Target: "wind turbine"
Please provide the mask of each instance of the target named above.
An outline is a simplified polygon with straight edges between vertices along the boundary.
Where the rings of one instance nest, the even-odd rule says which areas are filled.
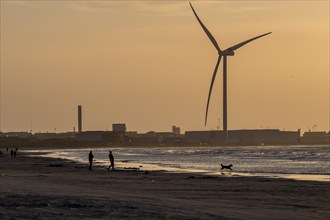
[[[238,49],[248,43],[264,36],[273,33],[271,32],[270,32],[263,34],[242,42],[226,49],[225,50],[221,50],[217,43],[215,39],[209,31],[202,22],[196,13],[191,3],[189,2],[190,5],[193,12],[199,23],[210,40],[216,49],[218,53],[218,58],[213,74],[209,90],[208,98],[206,107],[205,124],[206,127],[207,121],[208,111],[210,99],[214,82],[221,59],[223,56],[223,130],[225,134],[225,142],[228,143],[227,119],[227,56],[234,56],[234,51]]]

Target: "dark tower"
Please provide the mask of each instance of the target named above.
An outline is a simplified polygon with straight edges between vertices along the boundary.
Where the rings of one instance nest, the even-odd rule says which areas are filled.
[[[78,133],[82,132],[82,106],[80,105],[78,105]]]

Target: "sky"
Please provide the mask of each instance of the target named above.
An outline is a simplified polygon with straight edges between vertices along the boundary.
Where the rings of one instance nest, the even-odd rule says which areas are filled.
[[[1,34],[0,131],[65,132],[77,129],[77,105],[83,105],[83,130],[112,130],[112,123],[126,123],[128,131],[170,131],[172,124],[180,127],[181,131],[222,129],[222,62],[215,82],[209,108],[208,124],[204,125],[206,102],[212,75],[217,59],[217,52],[198,23],[187,1],[23,1],[1,0]],[[295,131],[299,128],[303,131],[329,131],[329,1],[298,1],[191,1],[197,13],[223,50],[245,40],[267,32],[271,34],[252,42],[237,50],[235,56],[227,58],[228,108],[228,129],[265,129],[270,128]]]

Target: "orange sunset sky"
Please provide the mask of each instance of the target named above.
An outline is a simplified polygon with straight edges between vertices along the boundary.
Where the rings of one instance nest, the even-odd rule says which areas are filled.
[[[1,0],[1,132],[15,131],[52,132],[72,131],[77,125],[77,105],[83,105],[83,130],[112,130],[112,123],[126,123],[128,130],[142,132],[153,131],[169,131],[172,125],[180,126],[182,131],[217,129],[219,122],[222,130],[222,67],[221,63],[211,99],[207,127],[204,126],[205,109],[210,82],[217,59],[217,52],[194,17],[188,1],[19,1]],[[234,57],[228,57],[228,129],[248,129],[275,128],[289,130],[329,130],[329,1],[192,1],[195,10],[217,41],[222,50],[248,39],[267,32],[273,32],[237,50]]]

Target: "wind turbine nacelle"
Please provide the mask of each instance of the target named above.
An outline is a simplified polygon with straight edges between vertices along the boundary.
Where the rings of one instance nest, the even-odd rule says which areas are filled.
[[[221,55],[226,56],[234,56],[235,54],[233,50],[224,50],[226,51],[222,51]]]

